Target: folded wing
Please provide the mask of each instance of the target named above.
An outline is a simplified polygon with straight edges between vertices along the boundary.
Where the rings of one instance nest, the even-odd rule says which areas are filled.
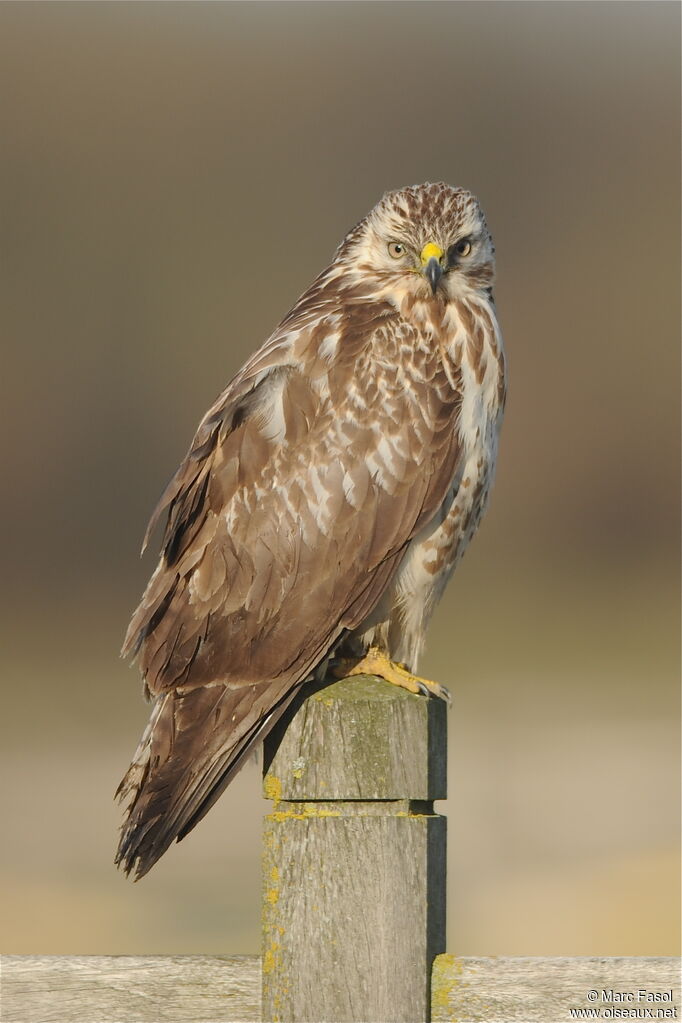
[[[162,498],[149,527],[168,509],[161,559],[128,629],[123,654],[138,653],[148,692],[156,699],[151,720],[118,794],[130,802],[116,862],[142,877],[175,838],[182,838],[210,808],[252,748],[274,724],[295,693],[347,632],[363,622],[384,592],[413,534],[436,514],[452,482],[459,455],[455,428],[461,397],[435,352],[423,385],[386,356],[398,327],[391,307],[364,302],[339,309],[338,297],[331,313],[318,300],[315,316],[290,317],[233,381],[203,419],[188,454]]]

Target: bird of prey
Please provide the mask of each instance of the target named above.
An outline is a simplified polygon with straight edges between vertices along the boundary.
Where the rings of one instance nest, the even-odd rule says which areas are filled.
[[[333,257],[259,350],[249,359],[203,417],[188,452],[153,513],[144,543],[163,512],[168,512],[159,563],[132,618],[122,655],[138,655],[147,696],[154,701],[150,721],[117,793],[128,805],[116,861],[127,872],[142,877],[176,839],[181,840],[209,810],[257,743],[264,738],[306,681],[323,678],[333,658],[417,692],[445,696],[443,688],[415,675],[429,617],[453,569],[479,524],[492,483],[505,396],[505,360],[493,299],[494,247],[477,199],[466,190],[441,183],[407,187],[387,194],[344,238]]]

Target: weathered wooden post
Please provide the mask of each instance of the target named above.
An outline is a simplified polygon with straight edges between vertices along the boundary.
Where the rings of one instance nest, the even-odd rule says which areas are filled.
[[[419,1023],[430,1020],[430,973],[434,957],[445,950],[446,819],[434,813],[432,801],[446,796],[446,706],[439,700],[411,694],[372,676],[355,676],[315,692],[303,701],[286,727],[273,734],[265,747],[264,792],[274,805],[263,824],[263,1020],[273,1023]]]

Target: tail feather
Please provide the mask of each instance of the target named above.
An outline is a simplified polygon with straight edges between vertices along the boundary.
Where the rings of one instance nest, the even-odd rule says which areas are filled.
[[[243,764],[254,745],[265,737],[298,691],[269,682],[235,688],[214,684],[182,692],[177,690],[158,697],[148,724],[132,762],[116,793],[121,802],[128,800],[127,816],[122,828],[116,863],[128,874],[134,871],[136,880],[145,875],[174,841],[186,836],[208,811]]]

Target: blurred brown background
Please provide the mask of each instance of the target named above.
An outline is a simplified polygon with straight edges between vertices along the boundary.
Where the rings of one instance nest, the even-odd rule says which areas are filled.
[[[112,864],[119,814],[111,798],[147,717],[136,673],[116,658],[125,626],[155,559],[136,559],[147,517],[209,403],[327,261],[341,237],[389,188],[440,178],[470,188],[481,197],[499,252],[497,299],[509,353],[510,397],[492,509],[437,613],[423,670],[451,685],[449,836],[449,951],[465,954],[675,954],[678,942],[678,613],[679,5],[654,3],[0,4],[0,102],[2,106],[3,564],[2,951],[66,953],[255,952],[259,942],[259,773],[249,766],[198,829],[136,886],[117,874]]]

